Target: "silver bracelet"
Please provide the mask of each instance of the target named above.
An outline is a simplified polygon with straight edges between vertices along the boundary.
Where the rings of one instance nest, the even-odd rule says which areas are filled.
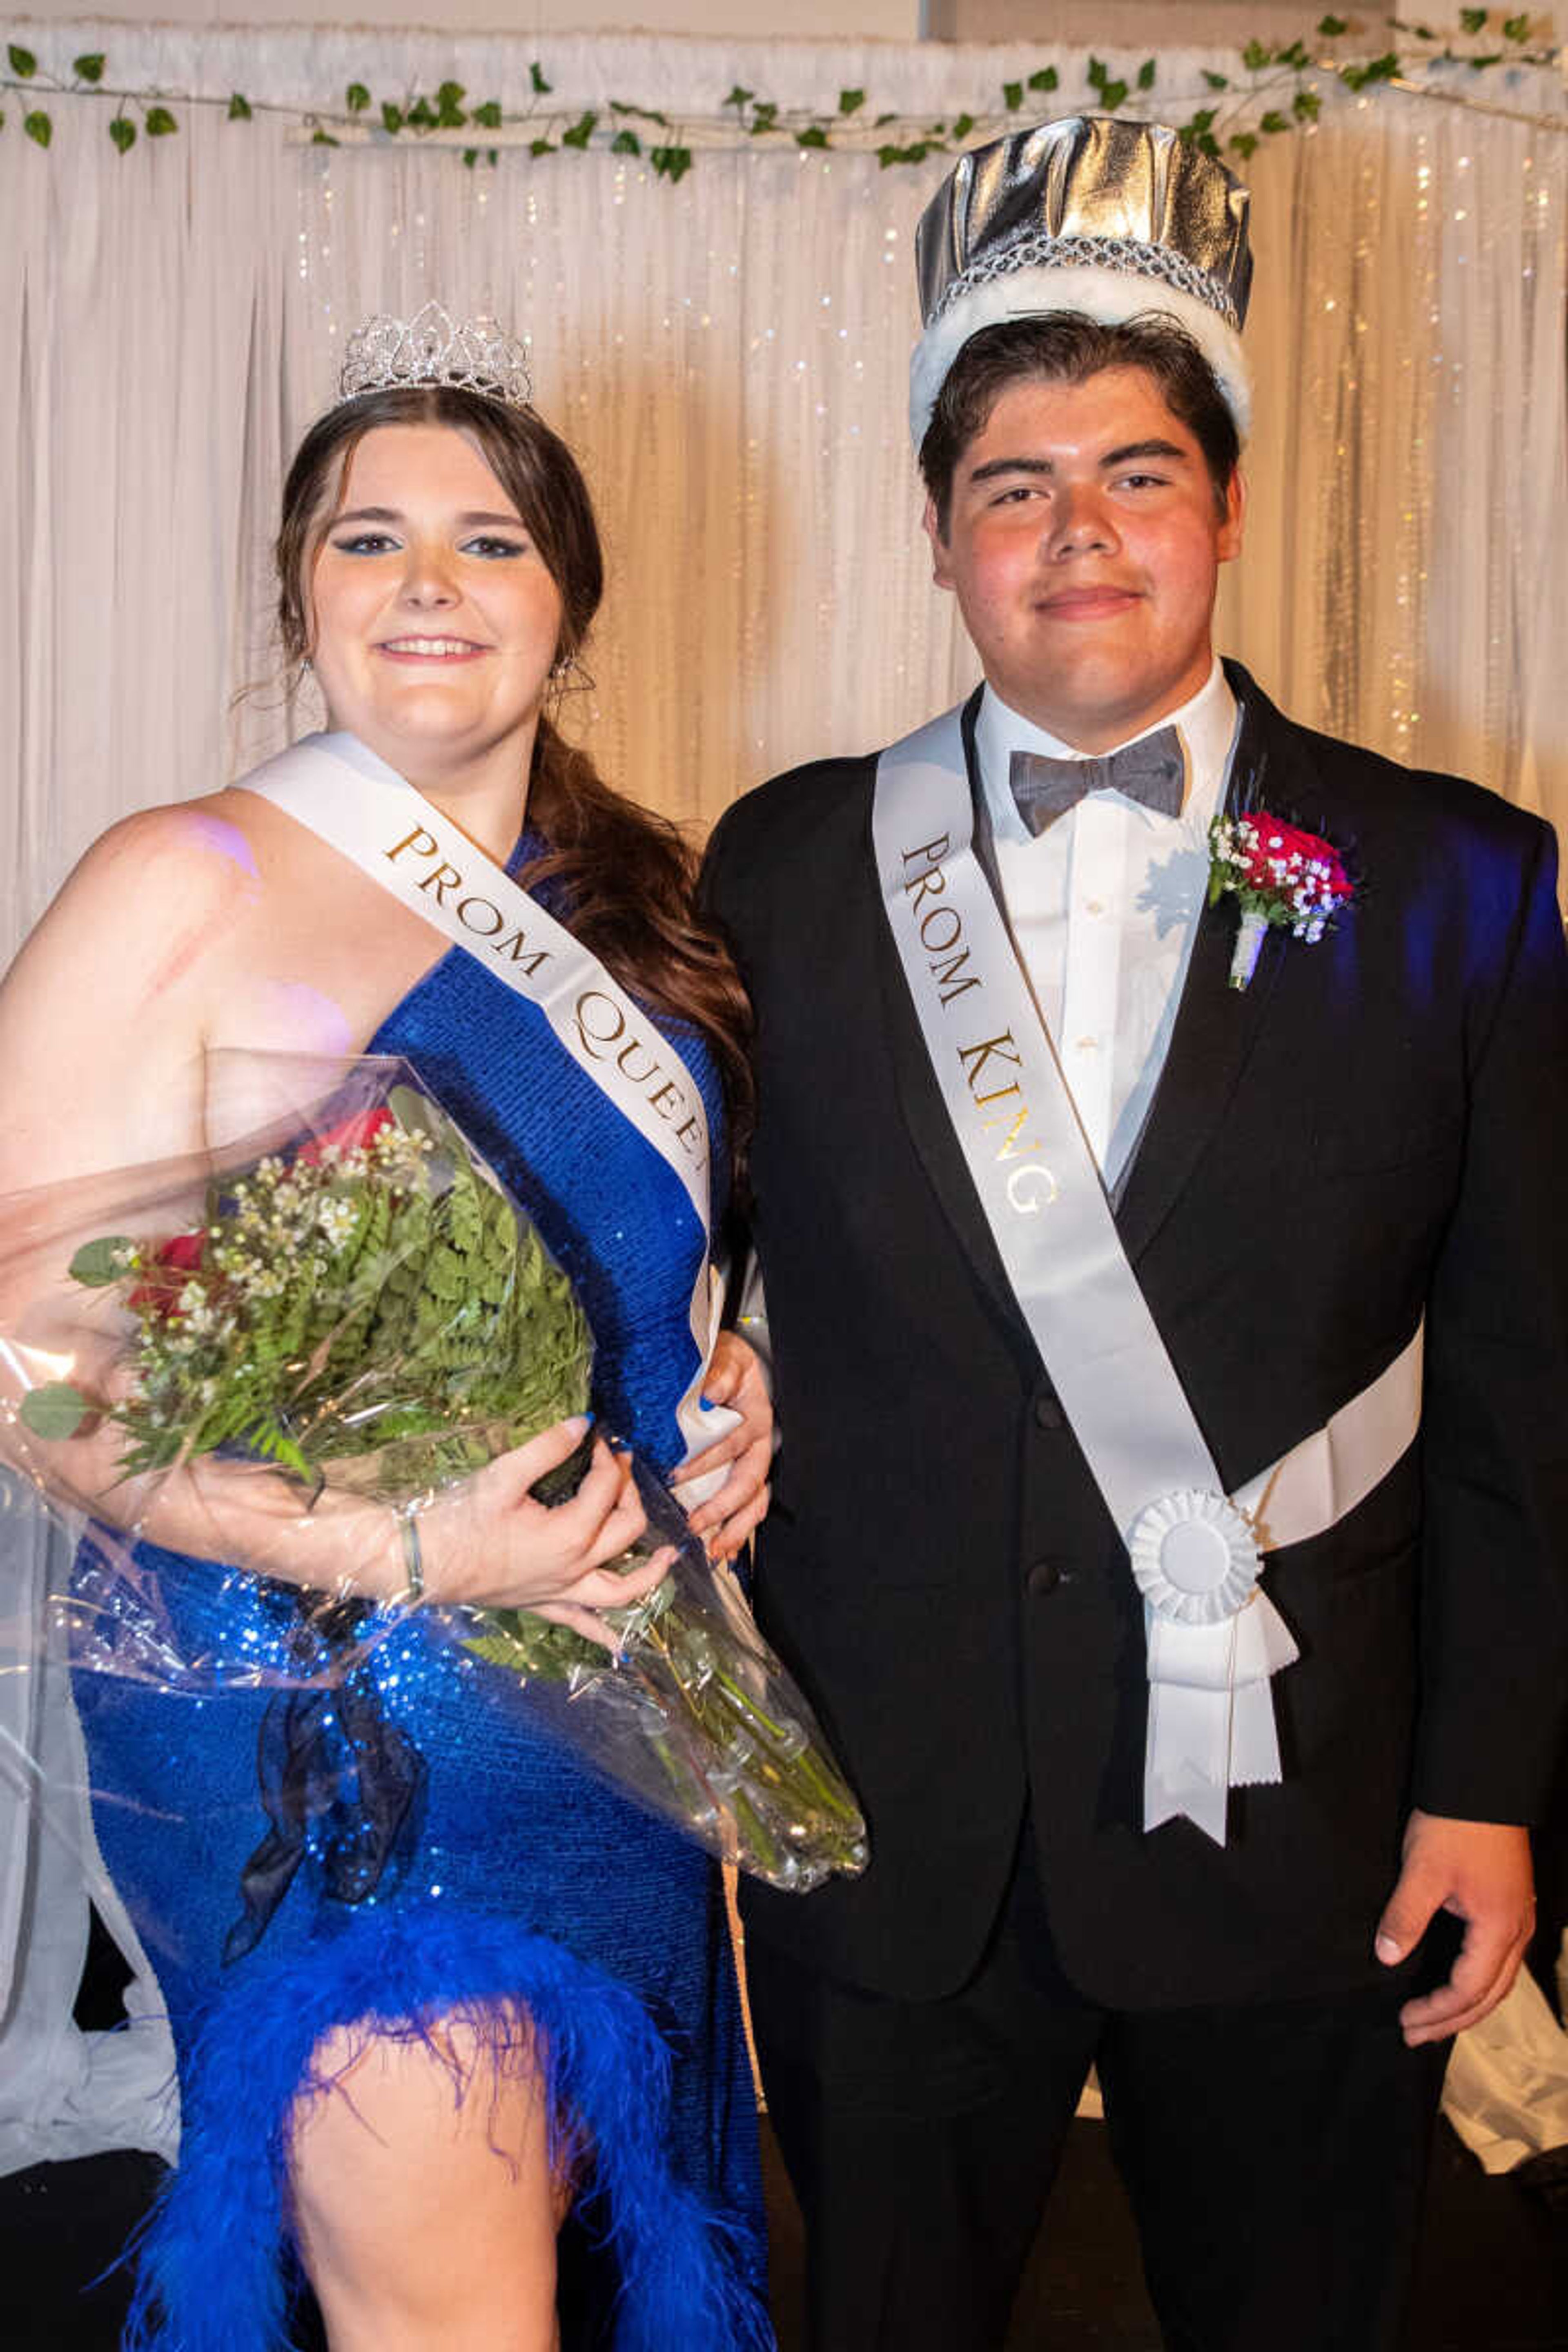
[[[397,1605],[414,1607],[422,1602],[426,1592],[421,1544],[416,1516],[409,1513],[398,1517],[398,1527],[406,1580],[404,1589],[396,1597]]]

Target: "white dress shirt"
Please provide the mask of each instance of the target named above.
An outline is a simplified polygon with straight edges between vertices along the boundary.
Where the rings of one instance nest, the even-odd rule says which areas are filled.
[[[1184,706],[1128,740],[1172,725],[1180,737],[1186,770],[1182,812],[1172,817],[1149,809],[1117,791],[1094,791],[1035,838],[1018,813],[1009,784],[1011,755],[1017,751],[1070,759],[1087,756],[1015,713],[985,685],[975,728],[975,747],[1001,888],[1013,937],[1107,1188],[1114,1188],[1141,1132],[1164,1063],[1207,885],[1209,824],[1220,805],[1239,719],[1237,703],[1216,659],[1205,684]]]

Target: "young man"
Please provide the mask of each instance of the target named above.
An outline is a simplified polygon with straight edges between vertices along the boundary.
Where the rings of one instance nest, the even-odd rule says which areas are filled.
[[[814,1699],[868,1810],[874,1858],[865,1878],[800,1902],[751,1891],[748,1970],[769,2105],[807,2219],[815,2352],[994,2352],[1085,2075],[1096,2065],[1167,2344],[1176,2352],[1367,2352],[1396,2342],[1447,2037],[1501,1997],[1530,1931],[1529,1822],[1554,1758],[1566,1654],[1568,1271],[1556,1186],[1568,1136],[1568,992],[1548,829],[1469,784],[1405,772],[1292,724],[1209,645],[1215,576],[1241,546],[1247,196],[1230,176],[1162,130],[1076,118],[965,156],[921,224],[923,334],[911,375],[936,580],[956,594],[986,676],[973,701],[882,755],[806,767],[743,800],[715,832],[707,881],[754,996],[761,1104],[751,1171],[784,1446],[757,1570],[762,1622]],[[1233,894],[1208,904],[1212,818],[1252,817],[1231,848],[1284,861],[1300,824],[1314,834],[1254,955]]]

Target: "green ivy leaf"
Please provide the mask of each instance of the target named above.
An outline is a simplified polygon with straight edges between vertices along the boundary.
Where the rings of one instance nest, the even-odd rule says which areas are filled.
[[[975,118],[965,111],[955,118],[952,129],[952,134],[955,139],[962,140],[966,137],[974,127]]]
[[[561,145],[586,151],[598,120],[596,112],[587,110],[571,128],[562,134]]]
[[[68,1439],[75,1435],[90,1411],[87,1399],[67,1382],[50,1382],[28,1391],[19,1405],[19,1419],[33,1434],[50,1442]]]
[[[1145,60],[1139,69],[1136,79],[1138,88],[1142,90],[1149,90],[1154,86],[1156,76],[1156,59],[1152,57]]]
[[[641,155],[641,145],[637,134],[628,128],[622,128],[610,142],[610,152],[614,153]]]
[[[249,121],[253,119],[253,110],[248,100],[241,93],[236,92],[231,95],[227,109],[227,119],[231,121]]]
[[[1304,121],[1314,121],[1318,120],[1321,110],[1321,97],[1315,89],[1300,89],[1296,92],[1292,101],[1293,110],[1298,118]]]
[[[148,136],[156,138],[172,135],[177,132],[178,123],[173,113],[162,105],[156,105],[148,110],[144,117],[144,128]]]
[[[723,102],[724,106],[742,108],[751,100],[754,94],[752,90],[738,85],[734,85]]]
[[[352,82],[346,89],[346,105],[349,111],[356,114],[368,109],[372,102],[370,89],[362,82]]]
[[[405,117],[403,109],[389,101],[384,101],[381,108],[382,126],[389,135],[396,135],[404,128]]]
[[[1505,38],[1515,44],[1522,44],[1529,38],[1531,30],[1531,19],[1528,14],[1521,14],[1503,20],[1502,29]]]
[[[137,134],[134,123],[124,115],[117,115],[110,120],[108,128],[109,135],[119,152],[123,154],[134,144]]]
[[[857,112],[864,104],[867,92],[862,89],[842,89],[838,95],[838,111],[841,116],[847,116]]]
[[[536,158],[556,152],[554,144],[550,139],[542,137],[533,139],[530,143],[530,153]]]
[[[48,113],[41,109],[29,111],[24,118],[23,126],[26,134],[42,148],[47,149],[52,140],[52,121]]]
[[[1100,91],[1109,80],[1109,70],[1104,62],[1096,57],[1090,56],[1087,70],[1087,79],[1091,88]]]
[[[548,94],[552,87],[545,78],[540,65],[536,60],[531,64],[530,70],[531,89],[535,94]]]
[[[428,100],[421,95],[407,110],[406,121],[409,125],[423,130],[436,127],[437,119],[435,110]]]
[[[1277,110],[1268,110],[1262,116],[1259,127],[1264,133],[1273,135],[1287,131],[1290,126],[1287,118]]]
[[[1259,142],[1258,137],[1251,133],[1243,132],[1233,135],[1229,142],[1230,150],[1245,160],[1248,158],[1255,152]]]
[[[1248,41],[1243,50],[1243,62],[1248,71],[1254,73],[1263,70],[1271,61],[1271,52],[1266,44],[1255,38]]]
[[[895,112],[888,111],[878,115],[874,120],[873,128],[879,129],[898,119]]]
[[[1461,28],[1466,34],[1473,36],[1481,32],[1486,26],[1489,11],[1486,7],[1463,7],[1459,13],[1459,21]]]
[[[462,161],[465,166],[471,170],[478,164],[479,150],[472,148],[468,148],[462,151]]]
[[[668,178],[672,184],[678,183],[692,166],[692,152],[684,145],[672,143],[650,149],[649,159],[655,173]]]
[[[796,132],[796,144],[803,149],[825,149],[828,147],[829,142],[826,132],[820,125],[812,125]]]
[[[89,53],[77,58],[73,62],[72,74],[79,80],[95,85],[101,81],[105,66],[104,53]]]
[[[1203,109],[1194,113],[1187,127],[1193,133],[1199,133],[1211,128],[1215,118],[1216,109]]]
[[[137,1246],[132,1236],[116,1234],[100,1237],[81,1246],[73,1255],[68,1267],[69,1278],[85,1286],[104,1287],[122,1279],[128,1271],[128,1262]]]
[[[1126,80],[1115,79],[1105,81],[1100,91],[1101,101],[1107,112],[1114,112],[1126,100],[1130,93]]]
[[[449,79],[440,84],[435,100],[439,110],[459,106],[466,94],[465,86]]]
[[[1018,110],[1022,106],[1024,92],[1023,84],[1016,80],[1004,83],[1003,94],[1006,109],[1010,111]],[[895,154],[900,151],[894,150]]]
[[[1028,76],[1028,86],[1031,89],[1043,92],[1052,92],[1059,87],[1059,73],[1054,66],[1047,66]]]
[[[503,121],[502,109],[500,101],[494,99],[481,102],[472,110],[471,120],[476,126],[491,129],[500,129]]]
[[[37,73],[37,59],[34,54],[19,45],[13,44],[8,47],[8,59],[12,72],[22,79],[31,79]]]
[[[1215,91],[1222,91],[1229,88],[1229,81],[1226,75],[1205,69],[1203,77],[1207,87]]]
[[[312,135],[311,143],[334,148],[340,144],[338,139],[323,128],[317,127]]]
[[[1349,30],[1348,21],[1334,15],[1326,15],[1317,23],[1316,31],[1320,37],[1330,39],[1340,37]]]
[[[1299,37],[1287,47],[1279,49],[1276,53],[1276,62],[1298,71],[1303,71],[1309,68],[1311,61],[1302,41]]]
[[[1215,160],[1220,159],[1221,152],[1219,142],[1215,135],[1212,131],[1199,134],[1195,142],[1202,152]]]
[[[749,129],[752,135],[769,131],[774,128],[779,109],[777,101],[767,100],[755,103]]]

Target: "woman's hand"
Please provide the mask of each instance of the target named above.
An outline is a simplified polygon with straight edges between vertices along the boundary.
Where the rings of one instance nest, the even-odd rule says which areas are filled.
[[[717,1492],[690,1514],[692,1531],[703,1537],[712,1557],[734,1559],[766,1514],[770,1498],[768,1477],[773,1454],[773,1418],[771,1397],[757,1358],[750,1345],[734,1331],[721,1332],[702,1386],[708,1402],[729,1406],[742,1416],[735,1429],[680,1466],[691,1481],[728,1464],[728,1474]],[[680,1484],[671,1482],[677,1501],[681,1498]]]
[[[676,1557],[668,1545],[624,1574],[609,1567],[643,1534],[647,1521],[627,1463],[599,1440],[588,1470],[574,1497],[552,1507],[541,1503],[529,1492],[537,1480],[572,1456],[588,1424],[576,1418],[557,1425],[492,1462],[421,1511],[418,1523],[427,1599],[436,1603],[526,1609],[585,1632],[614,1648],[614,1640],[593,1612],[632,1605],[658,1585]]]

